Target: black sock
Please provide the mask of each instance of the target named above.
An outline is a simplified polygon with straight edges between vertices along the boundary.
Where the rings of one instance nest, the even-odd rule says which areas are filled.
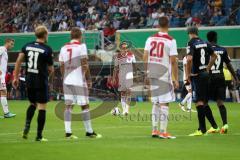
[[[219,105],[219,109],[223,123],[223,125],[227,124],[227,114],[226,107],[223,105],[221,105],[220,107]]]
[[[36,108],[34,105],[30,105],[27,110],[26,114],[26,118],[24,132],[27,133],[28,133],[30,128],[31,122],[35,112]]]
[[[46,116],[46,110],[39,110],[38,118],[37,123],[38,121],[37,132],[37,138],[42,138],[42,132],[45,124]]]
[[[218,127],[213,116],[211,108],[210,108],[208,104],[206,107],[205,105],[205,112],[206,116],[212,127],[216,129],[217,127],[218,129]]]
[[[199,128],[202,132],[203,133],[207,132],[206,131],[206,127],[205,116],[205,107],[202,105],[200,105],[196,107],[197,109],[198,114]]]

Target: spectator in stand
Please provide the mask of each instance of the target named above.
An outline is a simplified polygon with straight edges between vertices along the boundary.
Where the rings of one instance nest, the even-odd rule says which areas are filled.
[[[97,0],[84,1],[76,0],[69,1],[65,0],[30,0],[32,1],[16,0],[12,1],[6,0],[0,0],[0,32],[6,32],[10,33],[17,32],[30,32],[34,31],[34,28],[40,24],[45,24],[50,31],[65,31],[69,30],[73,27],[77,26],[84,30],[101,30],[105,28],[107,23],[111,22],[115,29],[138,28],[143,28],[147,27],[149,28],[156,27],[158,24],[156,18],[163,15],[167,15],[174,23],[174,27],[179,27],[183,26],[182,17],[185,22],[186,13],[192,13],[192,6],[198,1],[192,0],[179,0],[175,6],[172,5],[172,0]],[[201,13],[197,15],[201,15],[203,25],[216,25],[223,14],[222,12],[223,0],[207,0],[208,4],[202,3],[200,5],[206,5],[206,9]],[[236,24],[236,19],[233,14],[229,20],[232,25]],[[191,14],[187,16],[187,18],[193,17],[191,23],[195,16]],[[126,19],[126,23],[122,21]],[[210,19],[212,23],[208,23]]]
[[[222,5],[222,0],[215,0],[214,3],[214,7],[217,9],[221,9]]]
[[[113,42],[115,39],[115,34],[116,30],[113,26],[112,24],[107,24],[103,31],[104,32],[104,36],[108,38],[109,40]]]
[[[58,31],[67,31],[68,27],[68,24],[64,21],[66,20],[61,20],[58,28]]]

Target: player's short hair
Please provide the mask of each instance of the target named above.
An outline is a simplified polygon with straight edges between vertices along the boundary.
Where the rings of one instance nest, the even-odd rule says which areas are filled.
[[[81,28],[75,27],[73,29],[72,27],[71,34],[71,39],[77,39],[81,38],[82,34],[81,30],[79,29]]]
[[[187,29],[188,34],[193,34],[198,35],[199,30],[198,29],[196,26],[192,26]]]
[[[207,38],[209,42],[215,42],[216,44],[217,40],[217,32],[213,31],[209,31],[207,34]]]
[[[168,17],[164,16],[162,17],[160,17],[159,20],[159,27],[162,28],[168,28],[169,26],[169,21]]]
[[[5,44],[11,42],[15,42],[15,40],[11,38],[6,38],[5,40]]]
[[[42,25],[41,25],[37,27],[36,26],[35,32],[35,36],[38,38],[44,38],[47,33],[48,35],[48,31],[46,27]]]

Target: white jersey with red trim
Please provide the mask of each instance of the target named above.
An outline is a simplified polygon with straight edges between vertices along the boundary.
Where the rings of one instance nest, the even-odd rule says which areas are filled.
[[[64,46],[61,49],[59,57],[59,62],[63,62],[64,64],[65,71],[64,74],[64,84],[68,85],[85,86],[86,86],[86,81],[85,77],[82,72],[81,61],[82,58],[88,58],[87,53],[87,48],[85,44],[81,44],[80,42],[76,41],[70,41],[72,42],[68,43]]]
[[[4,81],[5,83],[5,76],[7,71],[8,57],[7,50],[5,46],[1,46],[0,49],[0,70],[2,73],[1,75],[1,79],[2,83]]]
[[[174,86],[173,88],[172,79],[172,74],[170,60],[170,56],[174,56],[178,55],[177,50],[176,40],[175,40],[166,33],[159,32],[153,36],[148,38],[146,42],[145,49],[145,51],[149,54],[148,57],[148,76],[150,81],[151,101],[155,104],[163,103],[167,103],[175,101]]]
[[[174,56],[178,55],[177,48],[176,40],[174,39],[166,33],[160,32],[148,38],[145,45],[145,51],[147,51],[149,55],[148,54],[149,77],[152,78],[159,78],[163,80],[170,81],[172,80],[170,60],[170,56]],[[157,69],[156,66],[161,66],[162,68]],[[159,73],[163,71],[167,72],[165,73]],[[155,64],[161,64],[159,65],[153,65]]]

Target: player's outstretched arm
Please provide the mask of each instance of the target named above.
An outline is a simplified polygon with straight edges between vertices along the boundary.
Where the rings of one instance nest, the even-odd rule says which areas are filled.
[[[143,55],[144,69],[145,76],[144,77],[144,81],[145,85],[149,86],[147,85],[149,85],[149,81],[147,76],[148,68],[148,52],[149,51],[145,50]]]
[[[14,78],[12,84],[14,88],[17,88],[19,83],[19,75],[21,67],[21,63],[22,63],[25,57],[24,53],[19,53],[15,66],[14,73],[15,71],[14,76]]]
[[[191,75],[192,61],[192,55],[187,55],[187,59],[186,70],[186,77],[188,82],[190,83],[192,81],[190,79]]]
[[[119,68],[118,66],[114,66],[113,74],[112,81],[113,84],[116,84],[117,75]]]
[[[231,63],[230,62],[226,64],[227,67],[230,72],[235,80],[237,85],[239,85],[239,80],[235,72]]]
[[[64,76],[64,69],[65,65],[64,67],[64,62],[60,62],[60,71],[63,78]]]
[[[210,61],[207,67],[207,68],[208,73],[211,69],[211,68],[214,64],[217,58],[217,55],[214,53],[212,54],[211,55]]]
[[[90,71],[88,62],[87,58],[82,58],[81,60],[82,70],[83,75],[84,74],[88,84],[88,87],[91,88],[92,84]]]
[[[49,83],[52,84],[53,84],[54,76],[54,66],[48,66],[49,79]]]
[[[175,89],[178,89],[179,88],[178,73],[178,63],[177,56],[170,56],[170,61],[172,69],[172,73],[174,80],[173,82],[174,84]]]

